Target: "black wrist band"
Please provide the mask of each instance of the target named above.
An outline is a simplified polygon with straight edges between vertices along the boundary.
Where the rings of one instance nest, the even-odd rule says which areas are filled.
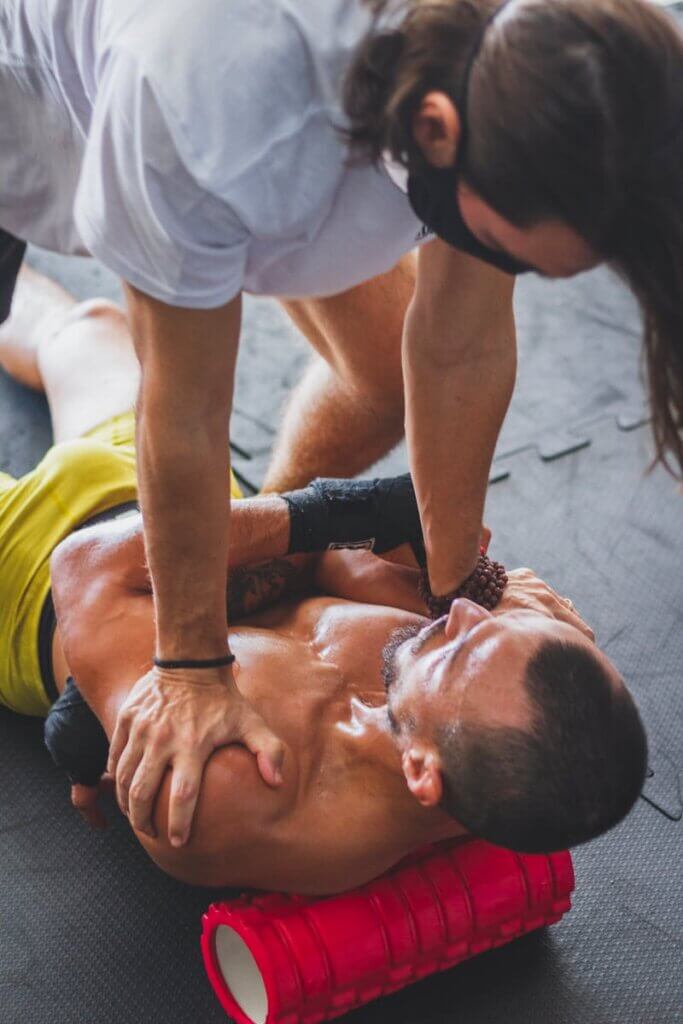
[[[419,563],[425,563],[421,524],[417,502],[410,474],[405,474],[396,478],[360,480],[317,478],[305,488],[281,494],[288,505],[290,517],[290,537],[288,554],[319,552],[341,548],[366,548],[380,554],[407,542],[412,545]]]
[[[170,660],[160,659],[155,656],[152,661],[157,668],[166,669],[209,669],[232,665],[236,660],[236,655],[229,653],[220,657],[209,659],[196,659]]]

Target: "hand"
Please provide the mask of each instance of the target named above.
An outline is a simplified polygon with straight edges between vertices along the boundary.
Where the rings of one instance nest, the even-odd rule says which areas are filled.
[[[495,612],[504,612],[518,608],[538,612],[551,616],[576,628],[591,641],[595,642],[595,633],[584,621],[574,607],[573,603],[567,598],[562,597],[547,584],[536,576],[530,568],[519,568],[508,573],[508,584]]]
[[[98,784],[94,786],[88,786],[81,784],[73,784],[71,788],[71,801],[73,806],[79,813],[87,824],[94,829],[103,830],[107,828],[107,821],[99,802],[101,797],[110,796],[114,794],[114,778],[106,772],[101,778]]]
[[[225,744],[241,743],[256,755],[259,771],[267,785],[276,786],[282,782],[283,745],[238,691],[230,668],[192,671],[164,670],[155,667],[135,684],[120,711],[110,749],[108,771],[116,776],[117,801],[135,829],[155,838],[152,822],[153,805],[167,768],[173,769],[169,809],[169,838],[173,846],[181,846],[188,840],[199,793],[204,766],[214,749]]]

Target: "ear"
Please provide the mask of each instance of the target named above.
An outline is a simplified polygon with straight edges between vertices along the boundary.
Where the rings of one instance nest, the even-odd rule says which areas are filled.
[[[413,119],[413,135],[428,162],[438,168],[450,167],[454,163],[461,134],[461,119],[458,111],[448,96],[443,92],[431,91],[424,96]]]
[[[418,746],[412,746],[402,755],[402,768],[410,791],[423,807],[435,807],[440,803],[443,793],[443,784],[440,760],[436,751],[430,748]]]

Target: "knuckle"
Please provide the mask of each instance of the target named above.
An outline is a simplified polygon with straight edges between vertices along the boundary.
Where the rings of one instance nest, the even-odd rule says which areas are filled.
[[[141,741],[148,733],[150,724],[147,715],[140,714],[135,717],[130,726],[129,733],[130,738],[136,741]]]
[[[129,726],[133,720],[134,714],[132,707],[126,706],[120,710],[118,721],[119,726]],[[117,727],[117,733],[119,730]]]
[[[144,800],[148,795],[149,789],[146,784],[139,782],[135,782],[130,786],[129,795],[132,801],[137,802]]]
[[[167,722],[163,721],[158,723],[154,731],[153,743],[155,747],[165,746],[170,743],[173,737],[173,729]]]
[[[188,802],[193,799],[194,799],[197,793],[197,788],[195,784],[192,780],[185,778],[181,778],[176,783],[174,789],[174,795],[177,801]]]

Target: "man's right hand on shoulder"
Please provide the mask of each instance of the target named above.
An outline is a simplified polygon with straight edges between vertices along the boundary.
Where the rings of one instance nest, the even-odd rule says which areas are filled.
[[[284,747],[260,716],[240,694],[230,668],[191,670],[168,670],[155,667],[135,684],[120,710],[110,749],[108,771],[116,777],[116,791],[119,804],[135,829],[154,837],[152,821],[154,802],[166,771],[172,771],[169,817],[169,840],[179,847],[188,841],[206,762],[216,748],[237,742],[255,754],[261,776],[269,786],[279,786],[282,781]]]

